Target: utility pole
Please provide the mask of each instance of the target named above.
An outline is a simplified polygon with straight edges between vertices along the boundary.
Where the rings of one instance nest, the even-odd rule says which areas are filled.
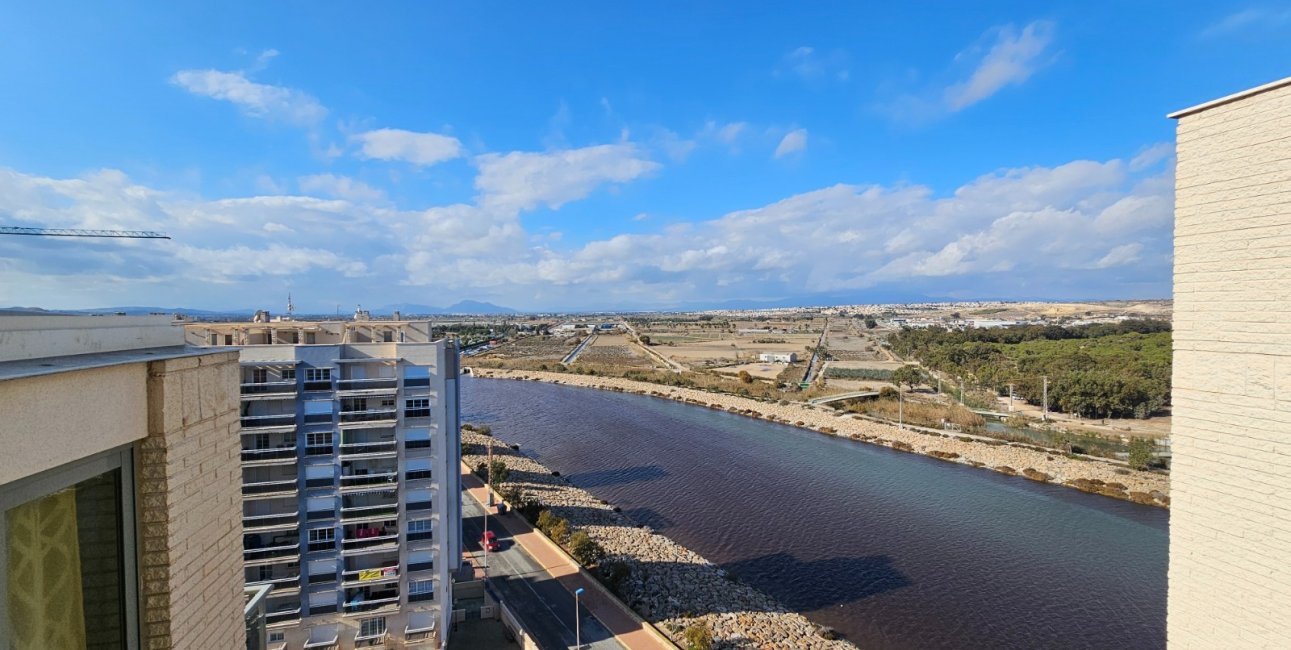
[[[1043,394],[1042,398],[1043,406],[1043,412],[1042,421],[1048,421],[1048,401],[1047,394],[1048,380],[1047,376],[1043,376]]]
[[[488,512],[493,503],[491,484],[491,478],[493,466],[492,459],[492,445],[490,440],[486,443],[487,449],[486,482],[486,493],[487,497],[484,509],[484,531],[481,539],[481,543],[483,548],[483,567],[487,577],[488,559],[488,541],[487,537],[488,529]]]

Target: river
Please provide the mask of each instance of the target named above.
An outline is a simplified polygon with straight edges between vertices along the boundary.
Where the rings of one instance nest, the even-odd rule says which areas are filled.
[[[496,437],[521,449],[593,494],[623,508],[628,515],[697,552],[814,621],[832,627],[863,648],[1164,648],[1168,518],[1166,510],[1112,499],[664,399],[533,382],[463,378],[462,421],[490,425]]]

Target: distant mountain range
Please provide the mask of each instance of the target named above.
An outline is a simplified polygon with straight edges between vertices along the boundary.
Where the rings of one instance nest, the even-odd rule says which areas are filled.
[[[175,307],[128,306],[85,309],[61,310],[54,310],[35,307],[16,307],[0,307],[0,313],[12,315],[38,315],[45,314],[56,315],[60,314],[69,315],[104,315],[121,314],[133,316],[155,314],[182,314],[186,316],[201,317],[215,317],[248,316],[253,314],[253,310],[212,311]]]
[[[394,311],[398,311],[403,315],[443,315],[447,314],[476,315],[493,315],[514,314],[521,313],[514,309],[485,302],[470,300],[462,300],[448,307],[436,307],[422,304],[408,303],[397,303],[370,310],[374,314],[387,315]]]

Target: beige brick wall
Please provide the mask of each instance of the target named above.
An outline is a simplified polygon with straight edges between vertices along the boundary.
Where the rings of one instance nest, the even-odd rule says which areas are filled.
[[[142,619],[141,633],[145,648],[230,649],[244,647],[243,593],[239,397],[239,365],[236,351],[150,363],[148,371],[148,437],[141,443],[137,469]]]
[[[1179,117],[1177,139],[1174,299],[1173,451],[1168,630],[1170,648],[1291,648],[1291,79],[1288,83]]]

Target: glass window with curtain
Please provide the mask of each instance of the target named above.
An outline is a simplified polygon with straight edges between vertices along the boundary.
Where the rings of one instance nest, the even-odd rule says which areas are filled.
[[[8,508],[4,513],[4,589],[9,645],[13,650],[106,650],[126,647],[126,592],[121,469],[114,469],[62,489]]]

